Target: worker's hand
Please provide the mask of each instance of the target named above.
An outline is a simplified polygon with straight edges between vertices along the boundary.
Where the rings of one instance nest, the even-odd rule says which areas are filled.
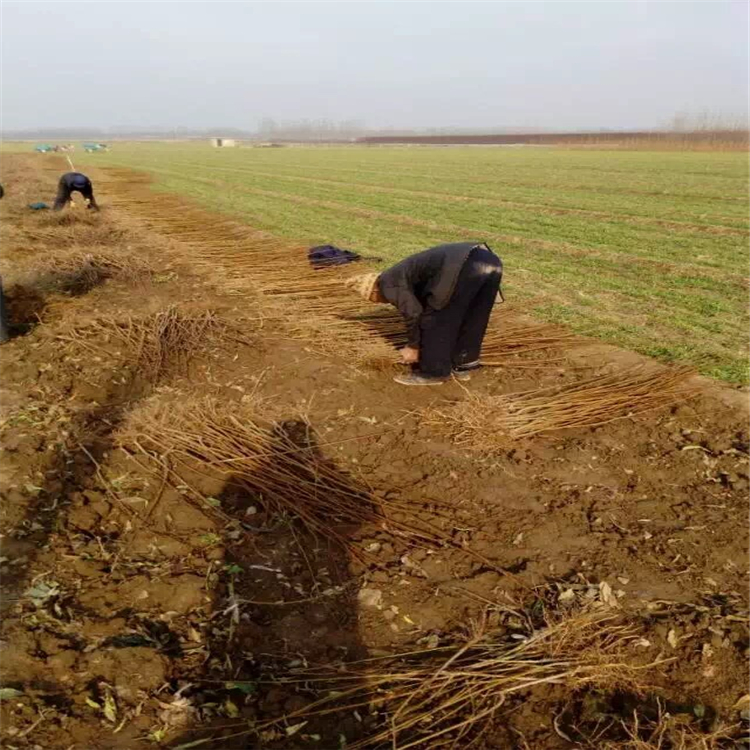
[[[400,353],[401,353],[402,362],[405,364],[414,364],[418,363],[419,359],[419,349],[417,348],[407,346],[401,349]]]

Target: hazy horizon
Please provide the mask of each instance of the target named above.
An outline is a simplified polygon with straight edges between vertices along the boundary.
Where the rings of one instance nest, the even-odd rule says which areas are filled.
[[[5,131],[44,128],[159,129],[223,127],[254,131],[262,120],[357,120],[369,128],[454,128],[484,130],[513,127],[551,130],[646,129],[665,125],[677,112],[708,112],[745,120],[748,106],[748,5],[742,1],[690,2],[483,2],[276,3],[28,2],[2,2],[2,126]]]

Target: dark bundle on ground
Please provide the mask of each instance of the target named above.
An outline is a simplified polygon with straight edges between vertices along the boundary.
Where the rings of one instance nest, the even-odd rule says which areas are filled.
[[[14,284],[3,289],[4,300],[6,309],[8,329],[11,336],[25,335],[42,321],[46,308],[45,296],[34,288],[19,284]]]

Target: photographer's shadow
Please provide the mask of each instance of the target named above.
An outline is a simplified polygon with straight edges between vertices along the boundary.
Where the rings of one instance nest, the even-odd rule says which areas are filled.
[[[216,562],[219,572],[208,652],[210,656],[196,684],[200,689],[184,693],[195,707],[208,704],[216,707],[215,719],[204,716],[169,746],[212,738],[200,747],[228,749],[310,747],[310,734],[319,737],[316,747],[339,747],[342,735],[350,742],[363,734],[369,724],[339,715],[294,718],[294,714],[319,698],[312,684],[289,682],[287,678],[302,667],[320,665],[329,666],[367,656],[358,634],[358,585],[351,568],[354,552],[348,543],[360,535],[361,524],[344,517],[317,517],[311,526],[311,494],[349,494],[352,500],[361,504],[365,515],[370,494],[323,457],[307,424],[298,421],[275,424],[273,445],[278,447],[253,470],[258,482],[241,475],[230,476],[217,500],[231,520],[224,559]],[[286,736],[279,727],[308,722],[299,736]],[[307,523],[293,512],[295,483]],[[272,497],[277,490],[288,498],[286,513]],[[266,726],[261,735],[249,728],[254,725]],[[299,447],[290,463],[290,444]],[[259,483],[269,486],[270,493],[260,492]],[[276,479],[280,485],[267,485]]]

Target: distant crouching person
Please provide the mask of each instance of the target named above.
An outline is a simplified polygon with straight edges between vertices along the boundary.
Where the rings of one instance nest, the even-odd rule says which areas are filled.
[[[72,202],[72,192],[79,192],[85,200],[88,209],[98,211],[99,208],[94,197],[93,188],[91,181],[86,175],[76,172],[69,172],[62,175],[58,184],[58,190],[53,210],[58,211],[63,209],[67,204]]]
[[[452,374],[461,379],[468,379],[470,372],[480,366],[480,353],[492,309],[499,291],[502,277],[502,262],[487,245],[473,242],[462,242],[440,245],[411,256],[380,274],[372,273],[355,277],[347,282],[369,301],[392,304],[402,313],[407,327],[408,345],[401,350],[403,363],[416,365],[411,373],[396,376],[395,381],[405,385],[437,385],[445,382]]]

